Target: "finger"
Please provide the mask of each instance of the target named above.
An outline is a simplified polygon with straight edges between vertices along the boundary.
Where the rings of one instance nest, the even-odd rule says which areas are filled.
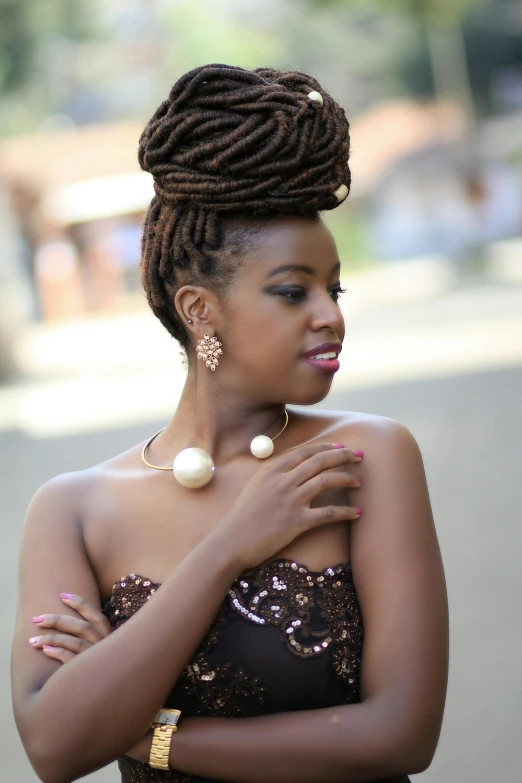
[[[95,630],[104,638],[110,634],[112,629],[108,620],[101,610],[93,605],[81,596],[69,593],[60,593],[62,600],[67,606],[75,609],[92,627]]]
[[[292,448],[280,454],[271,464],[277,463],[278,469],[287,472],[294,469],[305,461],[321,453],[335,454],[344,453],[344,462],[360,462],[362,458],[362,452],[357,450],[347,449],[339,444],[315,442],[308,444],[304,444]]]
[[[52,634],[46,634],[36,637],[32,637],[29,641],[32,646],[43,649],[44,646],[60,647],[64,648],[76,654],[84,651],[93,645],[81,638],[71,635],[60,633],[54,633]]]
[[[311,501],[323,492],[333,489],[357,489],[362,485],[353,474],[336,471],[326,471],[304,482],[299,489],[299,496],[303,503]]]
[[[47,647],[42,648],[42,650],[46,656],[53,659],[58,660],[63,663],[65,663],[75,658],[76,654],[68,650],[58,647],[47,646]]]
[[[326,506],[308,509],[304,510],[303,523],[303,530],[307,530],[321,525],[345,521],[351,521],[359,519],[363,512],[362,509],[349,506],[331,506]]]
[[[63,633],[83,639],[91,644],[94,644],[103,638],[99,632],[87,621],[70,615],[54,614],[41,615],[37,618],[33,618],[33,622],[37,625],[39,629],[54,629]]]
[[[360,461],[360,458],[355,457],[352,449],[344,448],[319,451],[313,454],[289,471],[293,481],[300,485],[325,471],[329,470]]]

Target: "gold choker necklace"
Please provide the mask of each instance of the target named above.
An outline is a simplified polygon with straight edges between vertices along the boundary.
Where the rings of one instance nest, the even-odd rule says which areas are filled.
[[[148,462],[146,458],[146,451],[152,442],[165,428],[164,427],[150,438],[143,448],[141,456],[144,464],[155,470],[172,471],[175,477],[180,484],[188,488],[198,488],[207,485],[214,474],[215,468],[211,455],[202,449],[193,447],[182,450],[175,458],[171,467],[167,466],[157,466]],[[265,435],[259,435],[253,438],[250,444],[250,451],[257,459],[267,459],[275,450],[273,441],[283,433],[287,426],[289,419],[288,413],[285,409],[285,422],[281,430],[272,439]]]

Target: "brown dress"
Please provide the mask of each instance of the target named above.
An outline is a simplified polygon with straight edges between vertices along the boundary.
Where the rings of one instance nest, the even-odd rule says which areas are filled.
[[[165,706],[181,710],[180,732],[184,717],[247,717],[273,713],[325,708],[359,701],[359,684],[363,634],[362,620],[350,566],[343,563],[315,573],[293,560],[278,559],[245,572],[231,586],[210,629],[167,698]],[[103,603],[102,610],[115,630],[142,606],[160,587],[145,576],[131,573],[113,585],[112,596]],[[125,756],[118,761],[123,783],[209,783],[210,779],[191,776],[175,771],[161,771]]]

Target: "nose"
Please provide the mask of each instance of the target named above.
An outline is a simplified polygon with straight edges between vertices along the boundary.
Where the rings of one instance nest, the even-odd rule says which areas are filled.
[[[315,304],[312,316],[312,327],[313,331],[328,330],[334,332],[341,340],[344,337],[345,327],[343,315],[337,303],[333,301],[328,291],[323,293],[315,299]]]

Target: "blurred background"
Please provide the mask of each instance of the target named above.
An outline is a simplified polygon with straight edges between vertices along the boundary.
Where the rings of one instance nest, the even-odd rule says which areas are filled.
[[[75,0],[0,0],[0,484],[3,498],[2,559],[2,698],[0,745],[4,779],[10,783],[35,783],[10,714],[8,663],[16,605],[16,561],[23,518],[32,493],[52,475],[93,465],[137,443],[161,427],[173,412],[185,378],[178,347],[149,312],[138,281],[140,227],[152,193],[151,179],[138,168],[136,152],[142,126],[184,71],[207,62],[288,68],[311,73],[345,107],[352,127],[353,190],[348,201],[325,217],[337,240],[342,260],[347,333],[342,368],[323,407],[366,411],[396,418],[412,430],[422,450],[446,569],[450,599],[452,642],[447,710],[439,748],[431,768],[418,777],[425,783],[519,783],[522,779],[520,754],[522,633],[520,625],[522,488],[519,479],[522,431],[522,3],[514,0],[129,0],[79,2]],[[88,778],[101,783],[118,780],[117,770],[109,767]]]

